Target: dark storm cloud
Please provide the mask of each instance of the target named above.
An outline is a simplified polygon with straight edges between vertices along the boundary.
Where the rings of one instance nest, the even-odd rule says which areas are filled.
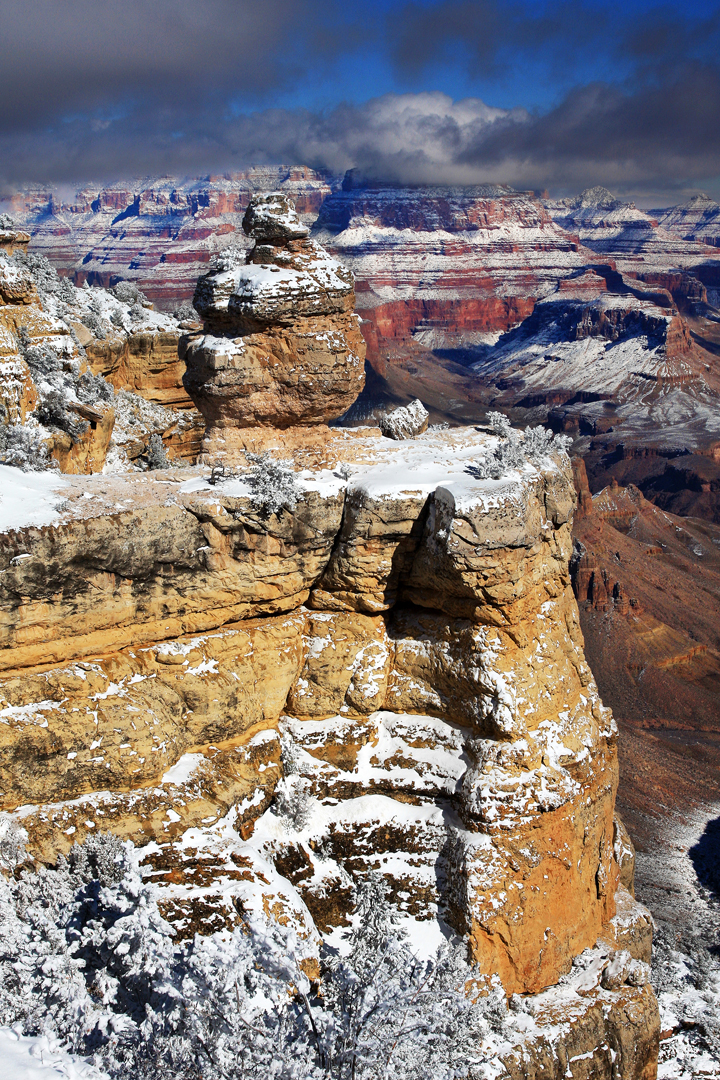
[[[33,0],[14,8],[0,0],[5,49],[0,78],[4,106],[0,118],[0,178],[8,185],[31,180],[56,183],[164,172],[191,174],[238,169],[250,163],[301,163],[338,172],[356,166],[376,177],[406,183],[506,182],[517,186],[572,190],[599,182],[620,191],[673,191],[720,175],[720,75],[716,61],[720,16],[678,20],[667,10],[624,17],[577,5],[550,4],[540,17],[517,5],[484,0],[453,0],[440,4],[407,3],[386,26],[384,39],[400,70],[418,73],[461,42],[460,57],[473,68],[496,67],[536,54],[562,56],[564,48],[611,48],[627,62],[622,81],[578,85],[546,112],[493,109],[474,97],[455,102],[444,93],[388,94],[360,104],[334,104],[325,111],[262,108],[263,95],[313,79],[324,67],[360,43],[366,48],[381,24],[342,22],[334,0],[131,0],[121,5],[75,0],[58,11],[57,0]],[[244,95],[245,109],[240,114],[230,106]]]
[[[584,48],[602,48],[603,35],[608,19],[605,6],[588,7],[580,2],[557,3],[538,14],[538,4],[507,3],[502,0],[448,0],[437,4],[408,3],[388,23],[388,38],[394,61],[405,73],[418,75],[437,62],[464,63],[472,73],[492,74],[512,64],[514,54],[528,50],[536,54],[542,50],[550,60],[558,51],[568,58],[568,52]],[[593,27],[592,42],[580,28]]]
[[[241,91],[259,94],[286,85],[304,71],[301,58],[306,39],[327,14],[322,0],[125,0],[73,0],[67,3],[56,0],[24,0],[23,4],[0,2],[4,60],[0,66],[0,92],[3,101],[0,128],[19,130],[69,114],[99,110],[115,116],[141,100],[149,109]]]

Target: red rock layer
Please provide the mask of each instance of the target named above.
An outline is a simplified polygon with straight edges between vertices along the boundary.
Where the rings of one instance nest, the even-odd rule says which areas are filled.
[[[530,314],[536,301],[553,290],[557,281],[598,260],[555,223],[537,197],[505,188],[353,188],[346,183],[343,190],[333,193],[324,201],[314,230],[319,239],[355,272],[357,284],[357,308],[365,321],[364,332],[372,357],[400,342],[415,341],[433,348],[477,344],[487,335],[506,330]]]

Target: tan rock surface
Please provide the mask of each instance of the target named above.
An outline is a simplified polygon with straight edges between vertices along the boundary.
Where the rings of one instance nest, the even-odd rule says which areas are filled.
[[[255,196],[249,207],[242,225],[257,242],[248,256],[226,257],[215,270],[199,279],[194,302],[205,321],[205,334],[190,336],[181,348],[187,367],[185,385],[211,430],[263,426],[279,428],[322,424],[341,415],[352,404],[364,385],[364,344],[354,306],[353,275],[306,236],[307,232],[284,195]]]
[[[425,434],[405,444],[354,437],[346,480],[327,472],[309,482],[295,509],[266,519],[253,509],[241,477],[211,487],[194,471],[178,486],[147,478],[92,481],[98,507],[80,517],[71,484],[70,510],[55,525],[1,535],[4,680],[5,805],[36,805],[23,816],[39,853],[86,831],[92,800],[125,835],[153,837],[161,846],[199,822],[219,821],[253,869],[236,880],[243,899],[326,929],[344,925],[354,881],[372,868],[384,874],[400,912],[419,921],[443,918],[463,934],[485,973],[499,973],[508,992],[536,994],[569,971],[574,958],[605,934],[606,947],[647,950],[647,927],[624,898],[616,914],[616,885],[631,872],[619,852],[613,814],[617,774],[614,727],[585,662],[568,567],[573,494],[568,462],[550,460],[495,481],[477,481],[466,470],[489,443],[486,434],[467,431]],[[306,786],[309,817],[293,827],[270,794],[281,771],[261,757],[236,769],[235,746],[266,738],[277,763],[280,732],[285,780]],[[208,786],[169,805],[161,778],[190,754],[213,759]],[[627,998],[639,1025],[650,1023],[645,991]],[[114,513],[121,498],[132,500],[134,509]]]
[[[248,499],[217,495],[207,485],[204,492],[179,496],[183,503],[173,501],[140,510],[110,510],[48,528],[30,528],[0,534],[0,670],[57,663],[142,642],[160,641],[210,629],[241,619],[293,610],[302,604],[328,561],[342,512],[342,494],[322,498],[310,491],[293,513],[283,511],[267,520],[251,509]],[[131,492],[143,486],[140,480],[123,485]]]

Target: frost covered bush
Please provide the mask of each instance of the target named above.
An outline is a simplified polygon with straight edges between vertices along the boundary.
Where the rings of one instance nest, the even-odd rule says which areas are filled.
[[[544,459],[560,454],[566,454],[572,440],[566,435],[555,435],[550,431],[540,426],[528,429],[523,433],[513,430],[507,418],[502,413],[489,413],[490,426],[500,440],[495,448],[487,452],[480,461],[468,467],[467,472],[479,479],[499,479],[508,472],[514,469],[522,469],[527,460],[539,466]]]
[[[39,422],[46,427],[59,429],[70,435],[73,441],[77,441],[89,427],[88,423],[82,420],[79,416],[68,409],[66,397],[58,390],[52,390],[45,394],[37,408],[35,414]]]
[[[169,460],[163,443],[162,438],[159,434],[154,433],[149,438],[146,456],[147,459],[148,469],[153,470],[170,468],[171,463]]]
[[[371,874],[358,888],[346,955],[328,949],[321,957],[321,983],[312,983],[302,968],[309,948],[290,928],[258,921],[227,934],[175,943],[172,930],[158,912],[155,886],[143,878],[133,844],[110,836],[94,836],[52,868],[0,877],[0,1023],[16,1025],[27,1034],[49,1034],[77,1054],[90,1055],[114,1078],[132,1076],[137,1080],[237,1080],[244,1078],[283,1080],[447,1080],[486,1075],[475,1068],[491,1058],[492,1050],[481,1050],[482,1039],[502,1025],[505,1004],[499,991],[473,1002],[464,989],[477,972],[466,964],[460,948],[444,947],[435,958],[422,962],[414,956],[390,906],[383,877]]]
[[[88,329],[100,340],[104,340],[107,335],[103,321],[97,313],[91,311],[82,315],[81,320],[84,326]]]
[[[246,263],[246,252],[243,248],[236,246],[231,246],[216,254],[214,261],[213,268],[215,271],[222,272],[233,269]]]
[[[246,453],[246,457],[251,463],[251,468],[246,480],[252,492],[252,502],[256,509],[266,518],[283,509],[293,510],[302,496],[292,467],[286,462],[276,460],[266,451],[261,454]]]
[[[686,1038],[688,1044],[682,1052],[688,1054],[688,1065],[692,1063],[694,1052],[710,1051],[720,1066],[720,959],[691,931],[686,931],[678,941],[677,926],[660,922],[656,927],[653,943],[652,983],[659,1000],[662,1013],[667,1009],[679,1024],[689,1032]]]
[[[488,414],[488,422],[492,431],[499,436],[504,437],[510,436],[512,430],[510,422],[508,418],[503,413],[495,411]]]
[[[18,468],[24,471],[40,471],[58,467],[57,463],[51,458],[47,446],[43,440],[43,431],[22,425],[2,425],[0,429],[0,463]]]
[[[130,306],[138,304],[142,306],[150,306],[150,302],[143,292],[133,283],[129,281],[122,281],[113,286],[110,290],[117,300]]]
[[[198,321],[199,317],[198,313],[194,307],[189,302],[185,302],[178,307],[173,313],[173,317],[179,322],[188,321]]]
[[[301,831],[309,821],[312,811],[313,801],[308,792],[309,781],[297,775],[291,775],[279,780],[274,793],[275,809],[279,817],[284,820],[287,828]]]

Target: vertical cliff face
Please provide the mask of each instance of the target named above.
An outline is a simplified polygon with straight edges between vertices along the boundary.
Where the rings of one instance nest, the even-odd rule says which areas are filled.
[[[364,346],[354,308],[354,283],[352,274],[308,237],[308,231],[282,193],[252,199],[242,226],[256,244],[250,252],[227,256],[216,269],[198,281],[194,304],[205,321],[204,333],[189,337],[185,347],[187,370],[184,385],[207,421],[209,443],[217,433],[224,440],[233,430],[263,427],[277,429],[316,426],[341,415],[354,401],[364,385]]]
[[[46,858],[87,832],[102,790],[102,816],[133,839],[175,837],[215,813],[233,812],[242,851],[273,865],[284,879],[281,907],[324,930],[344,923],[352,878],[374,866],[387,876],[401,911],[419,920],[441,917],[466,937],[482,970],[499,974],[508,992],[536,992],[568,971],[573,957],[593,944],[614,915],[618,870],[613,854],[613,811],[616,782],[615,732],[584,659],[568,568],[573,491],[567,467],[549,458],[498,481],[472,480],[465,467],[492,446],[487,435],[463,432],[420,435],[411,445],[356,439],[352,476],[318,492],[311,478],[296,509],[263,520],[238,481],[226,488],[191,481],[172,506],[148,505],[120,514],[74,517],[73,505],[56,524],[2,535],[3,667],[3,805],[43,804],[23,820]],[[288,831],[269,804],[278,778],[280,745],[293,745],[294,775],[311,800],[309,821]],[[178,779],[179,791],[157,784],[188,753],[206,780]],[[266,903],[262,878],[252,874],[246,902]]]

